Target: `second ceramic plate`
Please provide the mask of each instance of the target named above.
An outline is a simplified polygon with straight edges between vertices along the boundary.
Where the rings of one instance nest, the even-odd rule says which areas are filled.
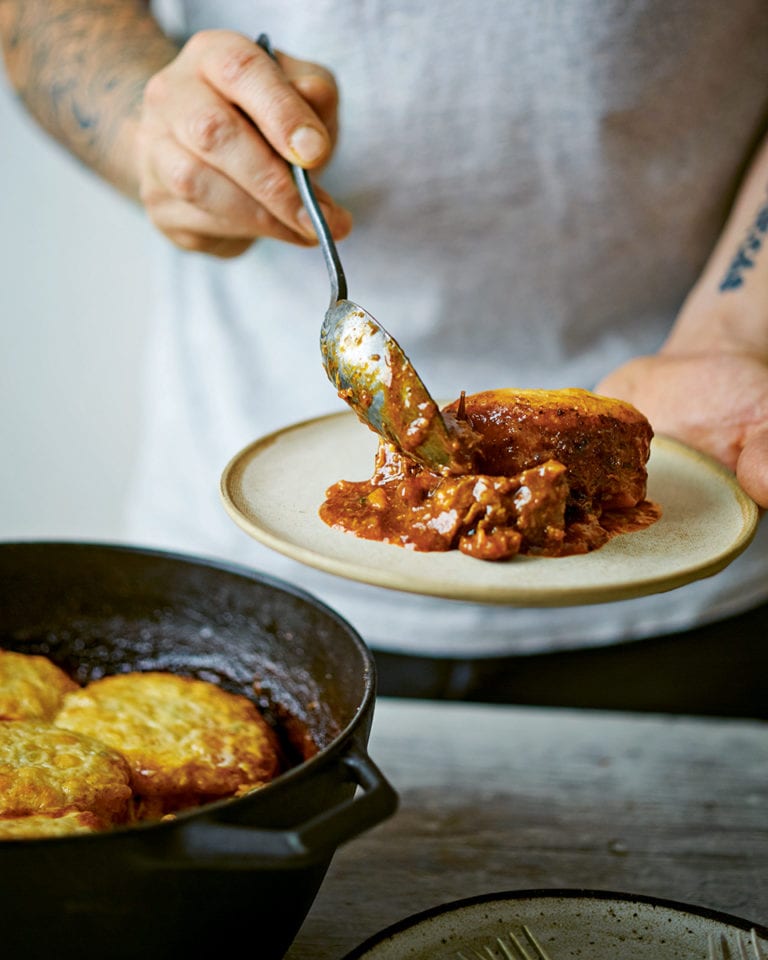
[[[749,960],[764,960],[768,930],[740,918],[699,907],[645,897],[599,891],[554,890],[499,893],[447,904],[409,918],[380,933],[347,956],[344,960],[465,960],[476,957],[498,960],[527,957],[567,960],[699,960],[711,959],[710,944],[718,944],[718,957]]]
[[[327,488],[338,480],[362,480],[371,476],[377,439],[350,411],[295,424],[254,442],[231,459],[221,478],[221,493],[226,511],[245,532],[265,545],[300,562],[338,576],[386,588],[466,601],[527,606],[559,606],[613,601],[669,590],[720,571],[745,549],[754,535],[758,518],[757,506],[742,492],[732,475],[715,461],[667,437],[654,437],[649,465],[648,498],[661,504],[663,517],[648,529],[616,537],[596,552],[563,558],[521,557],[498,563],[479,561],[457,552],[425,553],[360,538],[326,526],[317,514]]]

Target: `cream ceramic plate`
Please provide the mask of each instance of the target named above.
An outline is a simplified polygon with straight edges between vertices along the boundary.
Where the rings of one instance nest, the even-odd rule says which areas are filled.
[[[551,960],[708,960],[710,936],[718,945],[723,937],[727,946],[720,956],[761,960],[768,955],[768,929],[722,913],[662,900],[606,892],[566,891],[527,891],[496,894],[453,903],[419,914],[383,931],[347,956],[344,960],[450,960],[480,956],[493,960],[542,956],[529,943],[521,926],[525,925]],[[510,933],[527,949],[526,955],[518,952]],[[746,952],[739,953],[739,937]],[[500,938],[507,952],[497,943]]]
[[[252,443],[232,459],[222,475],[221,490],[225,507],[236,523],[248,534],[269,547],[296,560],[335,575],[391,589],[468,601],[530,606],[553,606],[605,602],[665,591],[718,572],[745,549],[755,532],[758,513],[755,504],[741,491],[730,473],[712,460],[679,443],[663,437],[654,438],[649,466],[648,497],[662,505],[663,517],[646,530],[615,537],[604,547],[589,554],[561,558],[519,557],[496,563],[469,558],[459,552],[427,553],[364,539],[326,526],[317,514],[327,488],[340,479],[355,481],[371,476],[377,439],[350,411],[293,425]]]

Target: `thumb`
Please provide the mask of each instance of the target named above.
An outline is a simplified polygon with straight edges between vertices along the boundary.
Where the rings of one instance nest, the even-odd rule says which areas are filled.
[[[768,508],[768,423],[748,436],[740,454],[736,466],[736,476],[743,490],[762,508]]]

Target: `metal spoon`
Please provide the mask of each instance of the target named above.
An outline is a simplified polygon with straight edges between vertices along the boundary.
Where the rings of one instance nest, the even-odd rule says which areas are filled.
[[[291,164],[292,174],[317,235],[325,260],[331,287],[331,300],[321,328],[320,345],[324,368],[340,397],[348,403],[360,420],[407,455],[433,471],[447,474],[468,472],[471,467],[474,435],[467,424],[449,415],[443,415],[398,343],[371,314],[347,298],[347,284],[343,268],[327,223],[320,209],[307,171],[300,166]],[[261,34],[256,43],[276,60],[267,35]]]

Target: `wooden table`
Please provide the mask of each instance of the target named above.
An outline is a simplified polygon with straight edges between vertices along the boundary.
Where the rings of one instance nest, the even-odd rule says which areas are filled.
[[[288,960],[339,960],[351,948],[394,921],[448,901],[496,891],[550,888],[586,888],[650,895],[722,910],[768,925],[768,725],[758,722],[452,703],[381,699],[377,705],[369,753],[400,794],[400,807],[395,816],[339,850],[307,920],[287,956]]]

